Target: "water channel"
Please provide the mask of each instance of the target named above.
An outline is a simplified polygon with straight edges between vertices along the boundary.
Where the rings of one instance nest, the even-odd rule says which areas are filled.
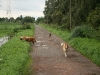
[[[0,38],[0,47],[8,41],[9,37],[7,36],[5,37]]]

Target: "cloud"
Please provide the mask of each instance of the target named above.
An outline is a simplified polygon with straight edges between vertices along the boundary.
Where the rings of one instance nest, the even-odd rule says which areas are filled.
[[[14,18],[15,18],[21,15],[24,17],[27,16],[35,17],[35,18],[39,17],[43,17],[44,15],[42,12],[38,11],[33,11],[35,12],[29,11],[27,12],[19,12],[15,13],[17,12],[13,13],[12,12],[12,17],[14,14]]]
[[[11,0],[11,5],[10,3],[11,9],[11,13],[12,17],[16,18],[17,17],[21,15],[26,16],[28,16],[37,17],[35,18],[39,17],[44,16],[43,11],[44,11],[45,1],[46,0]],[[6,13],[6,4],[7,6],[6,0],[2,1],[3,4],[2,3],[3,6],[4,7],[0,7],[0,17],[3,17],[1,16],[5,17]],[[1,10],[1,8],[2,8],[2,9]],[[1,13],[1,11],[2,11],[2,12]]]

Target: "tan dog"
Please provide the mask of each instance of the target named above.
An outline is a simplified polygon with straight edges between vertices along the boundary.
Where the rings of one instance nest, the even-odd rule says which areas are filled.
[[[68,48],[68,44],[66,43],[61,43],[62,48],[63,46],[63,51],[65,55],[66,58],[67,56]]]

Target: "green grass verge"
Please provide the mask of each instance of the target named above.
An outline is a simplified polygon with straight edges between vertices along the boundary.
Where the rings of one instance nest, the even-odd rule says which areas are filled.
[[[99,67],[100,65],[100,42],[97,41],[97,40],[85,38],[75,38],[70,41],[69,42],[70,45],[72,46],[79,52],[91,60],[92,60],[92,62],[96,63]]]
[[[41,24],[42,27],[55,34],[61,38],[65,41],[67,42],[79,52],[83,55],[90,59],[90,60],[99,66],[100,66],[100,42],[94,39],[83,38],[79,38],[69,39],[70,35],[70,34],[71,33],[66,30],[61,30],[59,27],[59,29],[54,27],[51,25],[52,26],[49,25]]]
[[[29,54],[30,48],[30,43],[26,42],[27,41],[22,41],[20,40],[20,36],[26,35],[28,36],[32,36],[34,35],[33,28],[34,30],[34,26],[32,29],[27,29],[17,33],[15,36],[6,43],[1,46],[0,49],[0,75],[29,75],[30,69],[31,59]]]

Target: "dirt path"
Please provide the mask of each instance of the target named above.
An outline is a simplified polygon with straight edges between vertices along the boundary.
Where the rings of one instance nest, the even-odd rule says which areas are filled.
[[[50,42],[48,39],[48,33],[50,32],[48,32],[44,29],[38,26],[35,26],[35,36],[37,41],[33,47],[33,52],[32,50],[31,54],[33,61],[32,68],[34,73],[31,75],[100,75],[100,68],[98,67],[85,57],[83,56],[72,48],[70,47],[69,46],[68,56],[69,57],[65,58],[63,53],[62,51],[62,47],[60,45],[61,41],[62,42],[64,41],[62,40],[58,37],[57,36],[52,34],[52,37]]]

